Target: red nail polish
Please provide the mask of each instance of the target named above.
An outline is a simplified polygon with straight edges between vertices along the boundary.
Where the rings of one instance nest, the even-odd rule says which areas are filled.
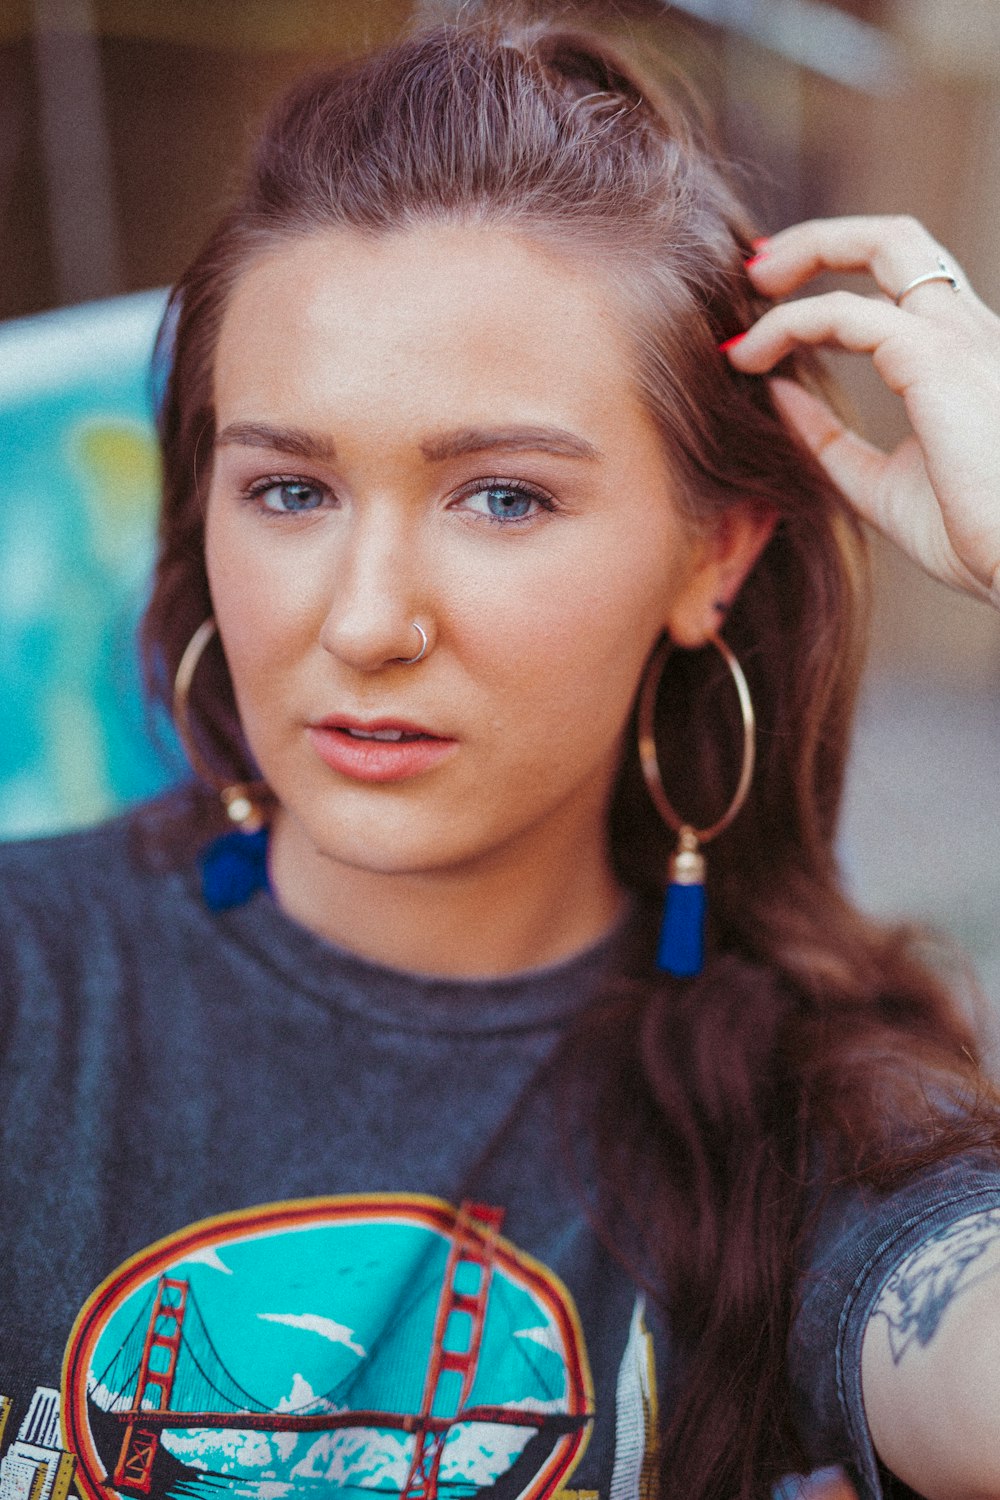
[[[758,253],[743,262],[746,269],[752,268],[767,257],[767,250]]]
[[[725,353],[743,340],[747,336],[746,332],[742,332],[724,341],[717,346],[719,352]]]
[[[767,237],[760,237],[751,241],[751,246],[758,255],[765,253],[770,246],[770,239]]]

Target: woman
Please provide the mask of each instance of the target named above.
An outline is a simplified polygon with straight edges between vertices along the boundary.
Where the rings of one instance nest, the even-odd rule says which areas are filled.
[[[840,892],[832,846],[859,659],[860,528],[840,491],[941,573],[988,596],[1000,553],[992,398],[1000,365],[997,325],[920,227],[890,220],[801,225],[752,255],[751,229],[694,126],[595,39],[470,27],[436,30],[301,86],[274,115],[244,193],[176,289],[166,333],[162,547],[144,635],[150,675],[236,828],[219,839],[219,799],[206,793],[89,833],[4,851],[5,1092],[2,1379],[24,1421],[4,1461],[45,1499],[73,1468],[85,1495],[379,1489],[406,1494],[765,1496],[782,1474],[840,1462],[863,1494],[1000,1495],[994,1428],[1000,1318],[1000,1115],[975,1070],[966,1026],[902,937],[873,929]],[[907,402],[916,437],[887,461],[844,432],[785,357],[822,342],[866,351]],[[766,308],[826,266],[871,271],[898,306],[847,294]],[[663,946],[655,936],[676,823],[682,828]],[[707,850],[707,948],[699,955],[699,878]],[[727,683],[741,665],[757,720],[755,769],[749,707]]]

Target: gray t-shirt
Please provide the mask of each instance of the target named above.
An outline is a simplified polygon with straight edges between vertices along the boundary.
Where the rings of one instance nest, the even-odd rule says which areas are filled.
[[[303,1500],[322,1491],[545,1497],[566,1491],[624,1500],[651,1495],[652,1435],[675,1374],[667,1331],[596,1237],[565,1168],[549,1064],[568,1022],[621,960],[626,932],[557,967],[492,981],[436,980],[388,970],[336,949],[289,920],[265,891],[222,913],[206,909],[195,868],[157,869],[137,854],[125,820],[92,831],[0,849],[0,1396],[0,1494],[23,1500],[61,1500],[70,1477],[91,1500],[143,1494],[201,1500]],[[999,1177],[961,1164],[915,1182],[888,1201],[836,1198],[821,1224],[792,1339],[791,1364],[807,1447],[816,1464],[847,1463],[865,1500],[882,1494],[860,1399],[860,1339],[885,1278],[914,1245],[980,1206],[1000,1206]]]

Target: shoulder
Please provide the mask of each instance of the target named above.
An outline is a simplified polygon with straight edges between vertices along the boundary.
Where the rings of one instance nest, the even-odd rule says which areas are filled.
[[[119,873],[125,856],[130,818],[126,816],[98,826],[61,834],[0,843],[0,888],[6,905],[7,901],[45,904],[72,890],[82,890],[100,884],[102,877]]]
[[[0,844],[0,928],[15,915],[44,921],[63,921],[68,913],[103,901],[120,902],[143,873],[143,863],[137,838],[138,814],[130,812],[101,825],[54,836],[40,837]]]
[[[867,1323],[862,1353],[862,1388],[865,1413],[875,1449],[891,1471],[926,1494],[1000,1494],[1000,1462],[996,1441],[996,1413],[1000,1396],[1000,1376],[996,1356],[1000,1322],[1000,1206],[971,1208],[958,1218],[939,1225],[898,1263],[882,1286]]]
[[[127,824],[122,819],[101,827],[52,837],[32,839],[0,845],[0,947],[9,950],[37,941],[65,944],[99,906],[115,906],[126,899],[131,875],[127,846]]]
[[[43,955],[47,964],[81,950],[105,950],[117,934],[140,933],[155,911],[186,900],[197,844],[186,800],[175,796],[144,804],[98,826],[64,834],[0,844],[0,969],[9,981],[32,954]]]
[[[87,1059],[104,1058],[103,1073],[111,1076],[110,1052],[139,1031],[162,1022],[164,994],[169,994],[176,1009],[183,975],[193,958],[213,952],[219,940],[201,900],[196,863],[175,835],[184,822],[171,813],[172,798],[163,803],[144,805],[93,829],[0,845],[0,1073],[6,1094],[18,1080],[21,1116],[28,1107],[22,1097],[29,1081],[43,1099]]]
[[[801,1280],[789,1346],[790,1371],[802,1430],[822,1461],[848,1462],[859,1478],[862,1495],[876,1497],[883,1493],[862,1390],[862,1347],[873,1314],[911,1332],[914,1319],[925,1320],[940,1290],[940,1280],[929,1274],[919,1282],[914,1269],[938,1266],[948,1251],[976,1258],[994,1243],[1000,1224],[1000,1165],[992,1152],[985,1150],[941,1161],[913,1174],[892,1192],[878,1192],[859,1186],[829,1190],[815,1221]],[[904,1308],[899,1301],[901,1286],[909,1299]]]

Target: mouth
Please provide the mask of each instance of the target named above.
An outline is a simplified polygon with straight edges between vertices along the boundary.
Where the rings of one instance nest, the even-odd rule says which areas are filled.
[[[336,732],[344,733],[354,739],[393,743],[412,742],[421,739],[437,738],[421,732],[410,733],[399,729],[389,729],[364,731],[351,728],[342,728],[334,726]]]
[[[437,735],[426,728],[413,722],[385,718],[366,722],[352,717],[331,716],[312,724],[311,728],[339,734],[351,739],[391,744],[412,742],[420,740],[447,741],[450,737]]]
[[[451,737],[435,734],[423,726],[407,721],[388,719],[365,721],[348,717],[333,716],[307,725],[307,735],[314,749],[329,768],[350,780],[368,782],[401,781],[428,771],[449,757],[457,747],[457,741]]]

